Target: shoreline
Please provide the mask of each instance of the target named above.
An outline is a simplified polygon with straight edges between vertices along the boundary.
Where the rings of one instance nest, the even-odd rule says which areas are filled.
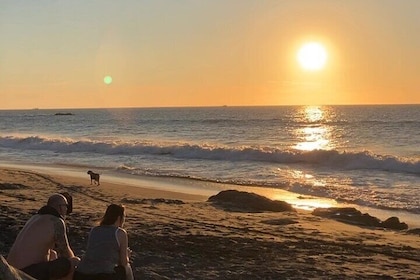
[[[35,171],[31,169],[6,168],[2,166],[0,170],[0,199],[2,203],[0,217],[0,253],[5,257],[17,233],[29,217],[44,204],[50,193],[68,191],[73,197],[73,213],[66,217],[69,228],[69,241],[76,255],[83,256],[89,230],[101,216],[109,203],[123,203],[126,207],[127,215],[125,227],[129,234],[129,246],[133,250],[132,263],[136,279],[362,279],[416,279],[420,270],[420,239],[418,234],[407,234],[403,232],[355,226],[312,215],[309,211],[299,210],[295,212],[252,212],[230,211],[216,206],[208,202],[205,196],[173,192],[158,189],[137,187],[105,181],[99,186],[92,186],[88,177],[81,178]]]
[[[397,217],[403,222],[407,223],[410,228],[420,228],[420,215],[404,211],[382,209],[359,205],[339,202],[333,199],[300,194],[281,189],[254,186],[238,185],[233,185],[221,183],[207,182],[182,178],[156,177],[119,173],[112,170],[101,169],[101,186],[109,185],[112,186],[126,186],[151,191],[151,193],[160,192],[171,194],[167,197],[179,197],[188,200],[193,200],[206,201],[210,196],[215,195],[221,191],[225,190],[232,189],[255,193],[266,197],[273,200],[278,200],[285,201],[292,205],[294,208],[310,212],[316,208],[347,207],[352,207],[357,209],[363,213],[367,213],[380,219],[385,220],[390,217]],[[89,180],[85,167],[64,165],[34,165],[30,163],[10,163],[0,163],[0,168],[9,168],[29,170],[33,171],[75,180],[79,184],[86,184]]]

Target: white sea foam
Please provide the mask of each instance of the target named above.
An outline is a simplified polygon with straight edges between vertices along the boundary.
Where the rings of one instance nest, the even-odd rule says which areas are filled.
[[[341,152],[334,150],[317,150],[311,151],[289,150],[282,150],[265,147],[228,147],[181,143],[176,144],[129,142],[78,140],[67,138],[46,138],[39,136],[20,137],[16,136],[4,136],[0,138],[0,147],[4,148],[26,150],[42,150],[60,153],[78,152],[82,153],[86,152],[107,155],[162,155],[171,156],[177,158],[207,160],[234,161],[254,161],[285,164],[307,164],[326,167],[334,169],[359,170],[361,169],[370,170],[376,170],[416,174],[420,174],[420,160],[416,160],[387,155],[376,155],[369,151],[351,152]]]

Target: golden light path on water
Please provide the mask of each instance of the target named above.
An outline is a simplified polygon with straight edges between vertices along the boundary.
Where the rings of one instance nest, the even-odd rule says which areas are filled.
[[[294,207],[298,209],[306,210],[311,211],[315,209],[316,208],[326,208],[335,207],[339,204],[337,202],[331,199],[325,199],[317,197],[317,198],[313,197],[295,196],[297,197],[292,196],[288,197],[280,196],[277,197],[275,196],[271,199],[276,200],[281,200],[285,201],[290,204]]]
[[[318,150],[330,150],[335,148],[332,129],[329,126],[325,125],[325,121],[331,119],[330,112],[325,108],[321,106],[305,106],[299,111],[296,116],[299,122],[303,124],[303,125],[295,130],[296,143],[292,148],[302,151],[308,152]],[[307,210],[312,210],[316,208],[334,207],[338,204],[335,200],[324,198],[305,195],[301,195],[293,193],[273,193],[268,196],[272,199],[284,200],[297,208]],[[326,185],[326,182],[306,172],[296,169],[289,171],[289,176],[298,181],[302,181],[321,188]]]
[[[329,110],[328,107],[316,106],[307,106],[301,108],[295,115],[296,121],[302,125],[294,130],[294,134],[296,141],[292,148],[304,152],[308,152],[318,150],[328,150],[335,149],[334,138],[333,132],[331,126],[324,124],[328,121],[334,119],[334,112]],[[278,189],[258,189],[254,187],[250,191],[258,193],[274,200],[280,200],[288,202],[298,209],[307,210],[311,211],[317,208],[337,207],[339,203],[333,199],[300,194]],[[327,183],[323,180],[305,171],[297,169],[292,169],[287,171],[290,178],[294,181],[301,182],[312,185],[316,187],[323,188]]]
[[[284,201],[290,204],[295,208],[303,210],[313,211],[316,208],[322,208],[335,207],[339,205],[339,203],[332,199],[311,196],[294,193],[285,190],[277,189],[273,189],[253,187],[241,187],[241,190],[244,191],[253,192],[264,196],[269,198],[273,200],[277,200]]]
[[[291,148],[302,151],[303,153],[318,150],[328,150],[335,149],[336,145],[334,139],[334,133],[338,132],[333,130],[330,125],[326,125],[326,122],[334,121],[335,113],[327,107],[317,106],[302,107],[295,115],[296,121],[302,125],[294,130],[294,135],[296,140],[295,144],[292,144]],[[282,189],[277,189],[262,187],[248,186],[239,186],[238,190],[256,193],[274,200],[279,200],[287,202],[297,209],[312,211],[316,208],[321,208],[338,207],[342,204],[333,199],[329,198],[315,196],[308,194],[305,195]],[[300,182],[304,184],[308,184],[321,189],[327,185],[326,181],[316,176],[305,171],[296,168],[288,170],[283,168],[282,172],[288,172],[288,178],[295,182]],[[226,189],[232,189],[232,185],[226,185]]]
[[[302,113],[303,123],[308,123],[307,125],[296,130],[295,134],[298,141],[293,148],[300,150],[306,151],[321,150],[330,150],[334,148],[331,142],[332,135],[329,127],[322,124],[322,122],[326,117],[327,112],[320,107],[316,106],[309,106],[304,108]]]

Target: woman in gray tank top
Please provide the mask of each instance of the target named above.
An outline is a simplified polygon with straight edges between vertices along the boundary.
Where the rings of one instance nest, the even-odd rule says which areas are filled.
[[[78,280],[93,280],[97,279],[116,280],[133,280],[133,275],[131,267],[129,263],[130,251],[128,247],[128,239],[126,230],[122,228],[125,220],[125,208],[121,205],[112,204],[107,207],[105,214],[100,222],[100,225],[93,228],[90,232],[86,251],[75,271],[73,279]]]

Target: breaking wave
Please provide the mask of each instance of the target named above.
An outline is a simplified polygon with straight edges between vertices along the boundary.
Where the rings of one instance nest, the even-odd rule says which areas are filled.
[[[0,148],[23,150],[43,150],[58,153],[93,153],[101,155],[146,155],[172,157],[179,159],[189,159],[223,161],[250,161],[292,165],[297,164],[304,164],[334,169],[355,170],[379,170],[389,172],[406,173],[420,175],[420,159],[402,158],[390,155],[378,155],[368,151],[355,151],[320,150],[306,151],[283,149],[268,147],[236,146],[217,146],[208,144],[174,143],[162,143],[135,141],[130,142],[106,140],[77,140],[69,138],[52,138],[37,136],[2,136],[0,140]]]

